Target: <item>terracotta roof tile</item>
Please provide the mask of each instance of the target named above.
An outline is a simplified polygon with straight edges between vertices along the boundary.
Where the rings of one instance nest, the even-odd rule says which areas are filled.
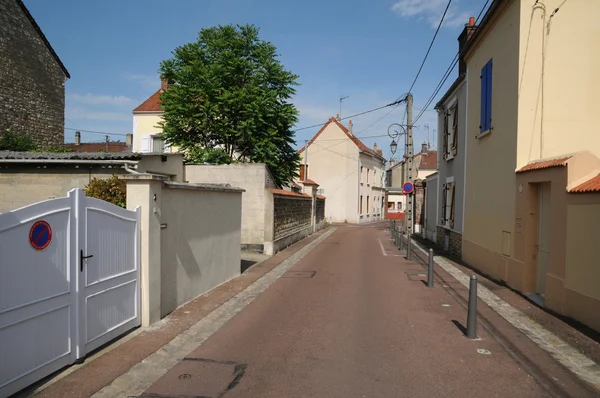
[[[317,195],[315,196],[319,199],[321,199],[325,200],[327,198],[325,196],[321,195]]]
[[[368,153],[374,155],[382,157],[382,155],[367,147],[362,141],[352,134],[350,133],[348,129],[335,118],[331,117],[327,123],[322,127],[308,143],[309,147],[316,139],[331,123],[335,123],[353,142],[360,150]],[[305,150],[305,146],[298,151],[299,154]]]
[[[151,96],[143,102],[143,103],[133,110],[134,113],[141,112],[160,112],[161,110],[160,106],[161,102],[160,100],[160,96],[164,89],[161,88]]]
[[[319,186],[319,184],[314,181],[310,179],[306,179],[300,182],[305,185],[314,185]]]
[[[300,197],[303,198],[310,198],[310,196],[306,194],[298,193],[293,192],[279,189],[270,188],[269,190],[274,194],[286,196]]]
[[[592,192],[600,192],[600,174],[596,176],[574,188],[569,191],[571,192],[579,193]]]
[[[68,144],[64,144],[64,147],[73,150],[74,152],[109,152],[113,153],[122,152],[126,152],[130,151],[125,142],[108,142],[108,151],[107,150],[107,143],[82,143],[78,145],[72,143]]]
[[[420,161],[418,167],[419,169],[428,170],[437,169],[438,163],[437,165],[438,154],[436,150],[430,150],[426,152],[421,152],[414,156],[420,156]]]
[[[535,161],[528,164],[515,172],[519,173],[529,171],[549,168],[566,166],[568,160],[572,158],[572,156],[566,156],[568,157],[556,158],[558,159],[543,160]]]

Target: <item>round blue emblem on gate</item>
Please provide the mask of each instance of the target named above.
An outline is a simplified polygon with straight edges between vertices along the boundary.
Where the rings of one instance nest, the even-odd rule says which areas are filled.
[[[29,238],[30,243],[33,248],[37,250],[43,250],[49,246],[51,242],[52,238],[52,230],[50,226],[46,221],[41,220],[34,223],[30,229]]]

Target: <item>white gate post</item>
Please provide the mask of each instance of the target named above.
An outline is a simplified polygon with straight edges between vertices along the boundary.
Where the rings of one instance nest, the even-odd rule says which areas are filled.
[[[161,316],[161,208],[162,184],[168,178],[149,174],[133,174],[120,176],[120,178],[127,180],[127,209],[134,210],[139,206],[141,207],[140,224],[140,244],[141,314],[142,326],[146,327],[160,320]]]

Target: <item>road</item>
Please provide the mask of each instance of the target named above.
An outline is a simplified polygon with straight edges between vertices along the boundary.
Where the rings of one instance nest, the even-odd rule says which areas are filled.
[[[439,283],[432,290],[422,283],[424,270],[421,264],[406,261],[391,244],[388,233],[381,228],[341,226],[222,328],[147,390],[144,397],[367,397],[553,397],[492,337],[480,327],[478,341],[465,338],[457,325],[466,323],[465,308]]]

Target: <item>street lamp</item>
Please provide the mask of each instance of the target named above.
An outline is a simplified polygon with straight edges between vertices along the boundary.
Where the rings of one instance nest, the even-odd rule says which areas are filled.
[[[398,145],[395,139],[404,134],[406,140],[406,134],[407,134],[406,130],[403,125],[396,123],[392,123],[388,128],[388,136],[393,139],[390,145],[390,149],[393,156],[397,150]],[[395,127],[399,127],[400,129],[395,128]],[[402,131],[399,130],[401,129]]]
[[[390,150],[392,154],[393,155],[394,155],[397,149],[397,144],[395,140],[393,138],[392,141],[390,145]]]

